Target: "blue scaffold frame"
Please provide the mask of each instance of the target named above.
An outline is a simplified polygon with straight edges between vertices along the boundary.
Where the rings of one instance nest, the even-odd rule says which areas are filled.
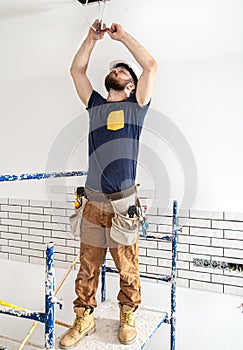
[[[55,346],[55,316],[54,309],[56,300],[54,288],[55,282],[54,259],[54,245],[52,242],[47,245],[46,252],[46,264],[45,287],[45,312],[34,312],[24,309],[20,310],[0,305],[0,313],[2,313],[18,317],[34,320],[45,324],[45,350],[54,350]],[[144,235],[143,238],[148,239],[155,239],[163,241],[168,241],[172,242],[172,256],[171,275],[161,277],[155,276],[151,276],[140,274],[141,277],[164,282],[171,282],[171,307],[170,318],[167,316],[162,323],[170,324],[171,328],[170,336],[170,350],[176,350],[176,286],[177,264],[177,247],[178,225],[178,205],[177,201],[173,201],[173,208],[172,236],[157,237],[152,235]],[[55,178],[87,175],[87,171],[71,171],[67,172],[39,173],[14,175],[0,175],[0,182],[18,181],[25,180],[38,180],[50,178]],[[101,300],[103,303],[106,299],[106,274],[110,272],[113,273],[118,273],[118,271],[107,266],[105,261],[101,269]]]
[[[14,175],[0,175],[0,182],[20,181],[27,180],[38,180],[52,178],[70,177],[77,176],[82,176],[87,175],[87,172],[85,171],[70,171],[68,172],[63,172],[43,173],[38,173]]]
[[[46,261],[45,284],[45,312],[39,312],[26,310],[16,309],[0,305],[0,312],[5,314],[21,318],[29,319],[40,322],[45,324],[45,350],[54,350],[55,344],[55,337],[54,326],[55,322],[54,311],[54,305],[55,301],[54,294],[54,282],[55,278],[54,265],[54,244],[51,242],[47,244],[46,251]]]

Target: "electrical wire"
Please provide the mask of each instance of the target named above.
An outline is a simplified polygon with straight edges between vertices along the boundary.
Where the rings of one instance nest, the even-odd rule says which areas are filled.
[[[99,33],[102,28],[103,24],[105,11],[106,5],[106,0],[100,0],[98,1],[99,5],[99,16],[98,21],[99,19],[99,25],[98,29],[93,27],[93,25],[91,24],[87,15],[87,11],[88,1],[90,0],[86,0],[85,7],[85,16],[90,28],[92,28],[95,32]],[[101,2],[103,2],[103,8],[102,10]]]
[[[103,10],[102,15],[100,10],[100,21],[101,29],[103,24],[105,11],[106,5],[106,0],[103,0],[104,4],[103,6]],[[100,4],[102,0],[99,0],[99,5],[101,11],[101,5]]]

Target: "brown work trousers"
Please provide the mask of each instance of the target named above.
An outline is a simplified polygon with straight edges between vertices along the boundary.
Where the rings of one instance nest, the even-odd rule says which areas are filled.
[[[108,247],[120,276],[120,290],[117,298],[119,302],[135,307],[141,303],[141,291],[139,271],[138,255],[139,251],[137,242],[129,246],[121,245],[112,240],[110,233],[111,221],[114,214],[110,201],[104,202],[91,201],[89,200],[84,208],[81,229],[80,265],[80,269],[75,282],[75,290],[78,298],[74,301],[74,307],[91,307],[93,308],[97,306],[96,298],[96,294],[98,287],[100,268],[104,261]]]

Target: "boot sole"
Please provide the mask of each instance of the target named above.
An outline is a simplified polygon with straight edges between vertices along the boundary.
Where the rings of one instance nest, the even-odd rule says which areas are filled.
[[[94,333],[95,333],[96,329],[94,326],[93,328],[86,332],[78,342],[71,346],[67,347],[61,346],[60,344],[58,345],[60,349],[64,349],[65,350],[65,349],[69,350],[73,349],[80,344],[83,338],[83,337],[91,335]]]
[[[135,334],[135,337],[129,341],[122,341],[119,337],[119,342],[123,345],[130,345],[135,342],[137,334],[136,336]]]

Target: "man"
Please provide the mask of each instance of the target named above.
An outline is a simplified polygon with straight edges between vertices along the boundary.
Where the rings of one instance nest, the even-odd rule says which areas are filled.
[[[136,329],[135,314],[141,299],[138,260],[138,237],[135,224],[135,235],[130,234],[125,228],[132,227],[136,219],[129,219],[128,209],[136,205],[136,197],[135,182],[139,140],[145,115],[148,109],[153,89],[157,67],[157,63],[147,50],[125,31],[121,25],[113,23],[109,29],[104,25],[102,30],[98,31],[100,21],[96,20],[73,60],[71,73],[78,95],[88,110],[90,122],[89,137],[89,164],[88,175],[85,187],[85,194],[88,200],[84,207],[81,228],[80,269],[76,279],[75,286],[77,298],[74,302],[74,310],[76,317],[73,327],[62,336],[59,345],[62,349],[68,349],[73,347],[81,341],[84,335],[88,335],[95,332],[94,309],[97,305],[95,297],[98,286],[98,276],[108,247],[120,275],[120,291],[118,295],[120,310],[120,327],[118,336],[121,344],[130,344],[136,339]],[[112,39],[120,42],[128,49],[142,69],[142,75],[138,78],[130,64],[120,61],[111,63],[111,70],[104,80],[108,95],[106,99],[94,90],[86,74],[91,54],[97,41],[103,39],[106,32]],[[119,228],[119,219],[122,223]],[[97,27],[97,32],[92,29]]]

